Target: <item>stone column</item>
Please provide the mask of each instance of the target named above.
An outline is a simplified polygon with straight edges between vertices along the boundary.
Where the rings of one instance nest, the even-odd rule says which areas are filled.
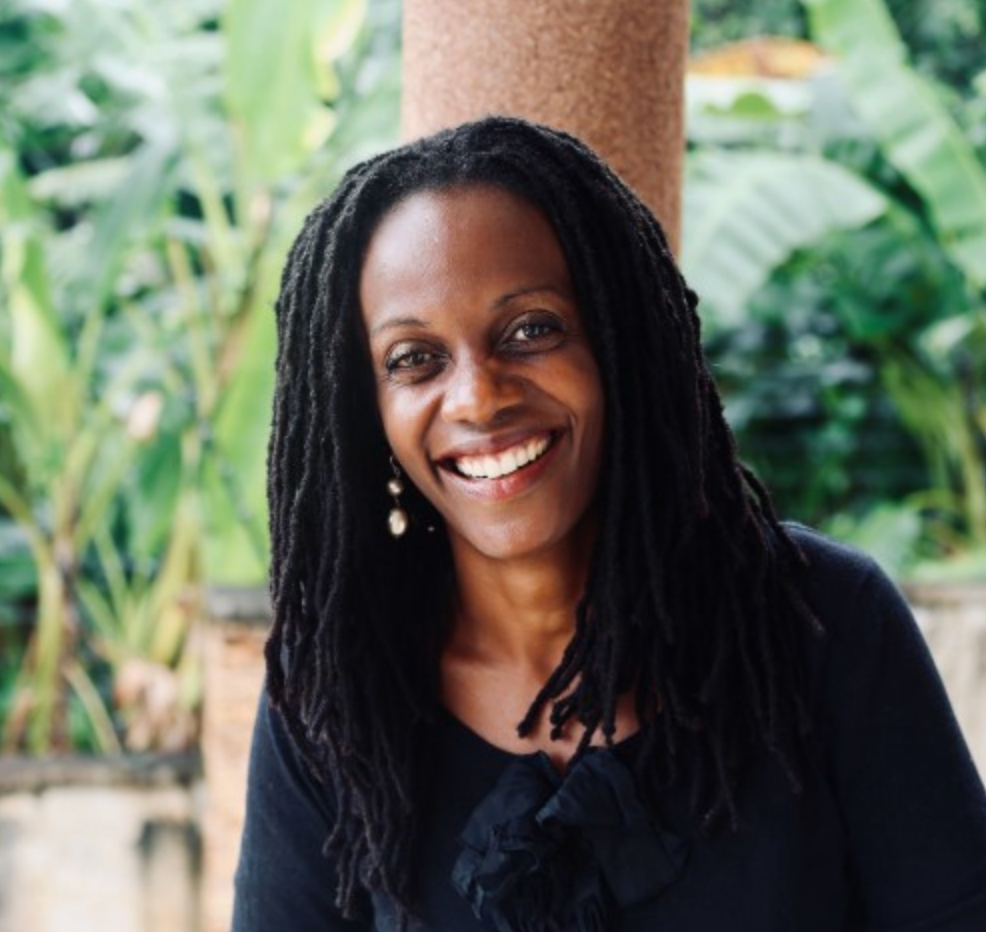
[[[579,136],[599,152],[655,211],[675,247],[679,241],[681,175],[684,151],[684,82],[688,34],[688,0],[404,0],[403,133],[409,140],[450,125],[491,113],[512,114],[553,125]]]

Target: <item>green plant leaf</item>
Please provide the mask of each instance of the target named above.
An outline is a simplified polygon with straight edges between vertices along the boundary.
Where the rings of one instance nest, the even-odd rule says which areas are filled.
[[[78,162],[49,169],[33,177],[28,186],[32,197],[39,201],[49,202],[64,208],[75,208],[111,197],[121,186],[126,184],[126,175],[131,163],[129,157],[110,157]]]
[[[4,359],[0,356],[0,394],[3,400],[3,405],[17,449],[18,460],[22,463],[28,463],[35,469],[46,456],[47,440],[42,421],[24,385]]]
[[[67,342],[53,307],[43,248],[38,234],[41,223],[21,178],[14,153],[0,144],[0,279],[6,294],[11,336],[5,386],[9,391],[15,380],[19,387],[15,400],[19,407],[30,404],[30,416],[49,424],[64,424],[72,398],[68,385],[69,357]]]
[[[212,584],[261,584],[266,577],[267,553],[265,510],[265,465],[274,383],[273,350],[275,343],[275,322],[273,313],[254,314],[239,365],[224,395],[217,418],[206,488],[206,576]]]
[[[323,73],[329,63],[316,60],[317,49],[337,50],[324,25],[336,21],[340,36],[352,31],[347,17],[338,14],[352,3],[342,0],[330,2],[275,4],[265,0],[231,0],[223,15],[223,30],[226,37],[225,77],[225,99],[238,136],[238,146],[250,187],[266,187],[297,170],[310,153],[323,142],[329,113],[315,92],[320,83],[329,90],[333,81]],[[279,50],[277,55],[270,54],[271,47]]]
[[[162,432],[137,452],[134,487],[127,497],[127,510],[130,526],[129,548],[132,556],[141,559],[151,559],[161,552],[171,532],[175,509],[182,482],[181,435],[174,430]]]
[[[682,263],[689,280],[712,309],[716,325],[740,326],[747,301],[777,267],[797,249],[811,245],[836,230],[858,228],[878,218],[886,208],[886,198],[863,179],[838,165],[813,155],[714,151],[698,151],[689,159],[685,193],[686,204]]]
[[[159,222],[171,184],[172,172],[177,161],[176,140],[160,139],[146,144],[131,156],[130,170],[115,191],[113,197],[102,204],[94,220],[91,244],[87,252],[86,267],[78,284],[84,304],[85,315],[89,321],[99,321],[118,281],[127,253],[151,225]]]
[[[837,56],[854,106],[876,135],[886,155],[922,197],[948,253],[973,283],[982,288],[986,282],[986,172],[971,144],[949,114],[932,85],[906,63],[907,51],[882,0],[801,0],[809,11],[813,35],[823,46]]]
[[[0,603],[10,602],[29,597],[37,590],[38,578],[29,540],[24,531],[14,522],[7,519],[0,519]]]
[[[316,0],[319,11],[316,33],[315,51],[317,67],[333,61],[343,56],[352,48],[366,20],[368,0]]]

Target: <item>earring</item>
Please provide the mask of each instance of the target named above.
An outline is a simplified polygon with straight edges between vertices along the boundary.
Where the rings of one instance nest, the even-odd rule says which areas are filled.
[[[396,539],[404,535],[408,528],[409,524],[408,514],[401,505],[400,498],[404,491],[404,485],[400,468],[391,454],[390,462],[394,475],[387,483],[387,492],[393,499],[393,506],[388,514],[388,529],[392,537]]]

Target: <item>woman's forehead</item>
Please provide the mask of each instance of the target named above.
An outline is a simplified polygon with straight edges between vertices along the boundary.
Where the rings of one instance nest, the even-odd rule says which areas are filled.
[[[488,272],[493,266],[506,278],[526,279],[541,276],[547,279],[568,279],[567,263],[553,228],[538,208],[528,201],[503,189],[488,185],[468,185],[446,189],[420,191],[401,201],[383,218],[371,237],[363,264],[360,289],[365,299],[378,283],[398,291],[412,282],[420,283],[422,274],[448,279],[453,273]]]

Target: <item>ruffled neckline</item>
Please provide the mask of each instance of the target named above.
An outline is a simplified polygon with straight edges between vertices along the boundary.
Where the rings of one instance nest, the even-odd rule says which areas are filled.
[[[679,878],[687,860],[687,843],[658,827],[638,797],[632,775],[617,753],[607,748],[589,749],[561,776],[544,752],[517,756],[475,737],[511,759],[495,787],[473,811],[460,837],[462,850],[453,870],[452,885],[469,903],[475,916],[499,932],[604,932],[614,927],[613,912],[657,897]],[[624,752],[636,734],[620,744]]]

